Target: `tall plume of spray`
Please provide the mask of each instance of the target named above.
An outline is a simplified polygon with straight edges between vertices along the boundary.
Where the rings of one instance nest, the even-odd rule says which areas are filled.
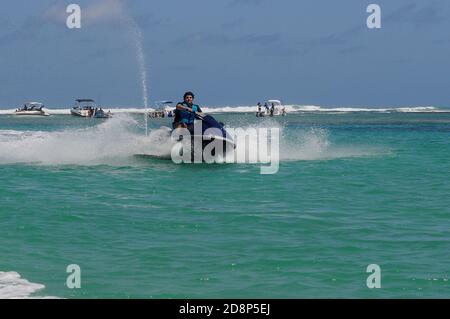
[[[136,51],[136,55],[139,67],[140,76],[142,91],[142,99],[145,109],[148,109],[148,97],[147,74],[146,63],[143,46],[143,36],[141,30],[134,19],[129,15],[125,15],[125,19],[131,30]],[[145,134],[148,135],[148,116],[147,112],[144,112]]]
[[[126,5],[127,0],[97,0],[99,1],[96,6],[92,5],[92,11],[101,14],[105,14],[112,13],[113,16],[117,16],[124,22],[130,33],[136,52],[136,58],[138,63],[142,93],[142,101],[146,109],[148,106],[148,85],[146,63],[143,44],[143,35],[141,30],[135,19],[131,15],[128,11]],[[103,12],[105,9],[108,12]]]
[[[88,5],[81,7],[82,17],[82,27],[85,26],[106,23],[123,23],[128,31],[136,51],[136,57],[138,64],[140,76],[140,84],[142,92],[142,102],[145,108],[147,109],[149,105],[148,91],[148,82],[146,62],[143,45],[143,33],[135,20],[127,10],[126,0],[91,0]],[[67,18],[65,5],[60,3],[55,3],[44,12],[44,18],[53,20],[64,24]]]
[[[132,33],[133,41],[135,46],[137,59],[139,68],[140,76],[142,91],[142,100],[145,108],[148,108],[148,97],[147,74],[147,67],[144,53],[143,44],[143,37],[142,32],[136,22],[130,15],[126,16],[126,21],[130,28]]]
[[[136,52],[136,57],[138,64],[140,76],[140,81],[142,93],[142,102],[145,109],[147,110],[149,106],[148,99],[148,89],[147,70],[147,66],[144,52],[143,41],[144,40],[142,32],[139,26],[136,21],[131,15],[126,8],[124,4],[127,0],[103,0],[107,2],[118,7],[118,10],[122,19],[125,23],[130,32],[132,39]],[[148,116],[147,112],[144,112],[145,134],[148,135]]]

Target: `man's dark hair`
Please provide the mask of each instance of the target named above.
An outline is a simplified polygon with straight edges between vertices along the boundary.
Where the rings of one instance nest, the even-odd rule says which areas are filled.
[[[188,96],[193,96],[191,97],[195,98],[195,96],[192,92],[188,91],[190,92],[186,92],[183,97],[184,99]]]

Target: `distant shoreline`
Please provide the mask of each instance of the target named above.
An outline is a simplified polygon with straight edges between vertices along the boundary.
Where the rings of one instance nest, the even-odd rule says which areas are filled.
[[[431,106],[413,107],[372,108],[340,107],[325,107],[309,105],[285,105],[287,113],[302,113],[306,112],[311,113],[450,113],[450,108],[440,108]],[[202,108],[205,113],[255,113],[257,110],[256,106],[238,106],[210,107],[207,106]],[[157,110],[154,108],[118,107],[105,107],[101,107],[106,111],[110,111],[114,113],[143,114],[147,112],[151,112]],[[70,115],[70,108],[45,108],[52,115]],[[4,109],[0,109],[0,115],[13,115],[17,108],[6,108]],[[166,107],[166,110],[174,109],[170,107]]]

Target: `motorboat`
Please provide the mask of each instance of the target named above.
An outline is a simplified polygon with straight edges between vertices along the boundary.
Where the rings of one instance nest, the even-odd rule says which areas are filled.
[[[39,102],[26,102],[22,107],[16,110],[14,114],[17,115],[38,116],[50,116],[50,114],[43,108],[45,108],[44,104],[43,104]]]
[[[267,100],[264,106],[264,110],[259,110],[263,107],[259,107],[259,109],[256,113],[256,117],[265,117],[270,116],[268,117],[283,115],[281,116],[286,116],[286,110],[281,101],[279,100]]]
[[[149,114],[148,114],[150,118],[159,118],[172,117],[173,115],[173,111],[171,110],[173,102],[171,101],[157,101],[159,102],[155,102],[156,108],[154,111],[149,112]]]
[[[77,99],[74,107],[72,107],[71,112],[72,115],[81,117],[98,118],[108,118],[112,117],[112,115],[110,111],[106,112],[101,108],[97,106],[95,101],[92,99]]]
[[[95,108],[97,108],[95,101],[91,99],[77,99],[74,107],[72,107],[71,112],[72,115],[82,117],[92,117],[94,113]]]

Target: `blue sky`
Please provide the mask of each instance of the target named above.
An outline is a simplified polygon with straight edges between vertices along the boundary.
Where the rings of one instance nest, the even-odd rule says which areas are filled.
[[[445,0],[341,0],[214,0],[150,0],[121,1],[117,0],[38,0],[4,0],[0,20],[0,108],[16,107],[26,100],[39,100],[51,107],[68,107],[79,97],[92,97],[107,106],[143,106],[140,79],[132,30],[125,20],[131,16],[142,31],[150,100],[177,99],[187,90],[194,90],[201,105],[250,105],[267,98],[281,98],[287,103],[333,106],[450,106],[449,76],[450,72],[450,2]],[[82,7],[82,29],[70,30],[65,25],[65,6],[75,2]],[[369,30],[366,26],[366,8],[372,2],[382,7],[382,30]]]

